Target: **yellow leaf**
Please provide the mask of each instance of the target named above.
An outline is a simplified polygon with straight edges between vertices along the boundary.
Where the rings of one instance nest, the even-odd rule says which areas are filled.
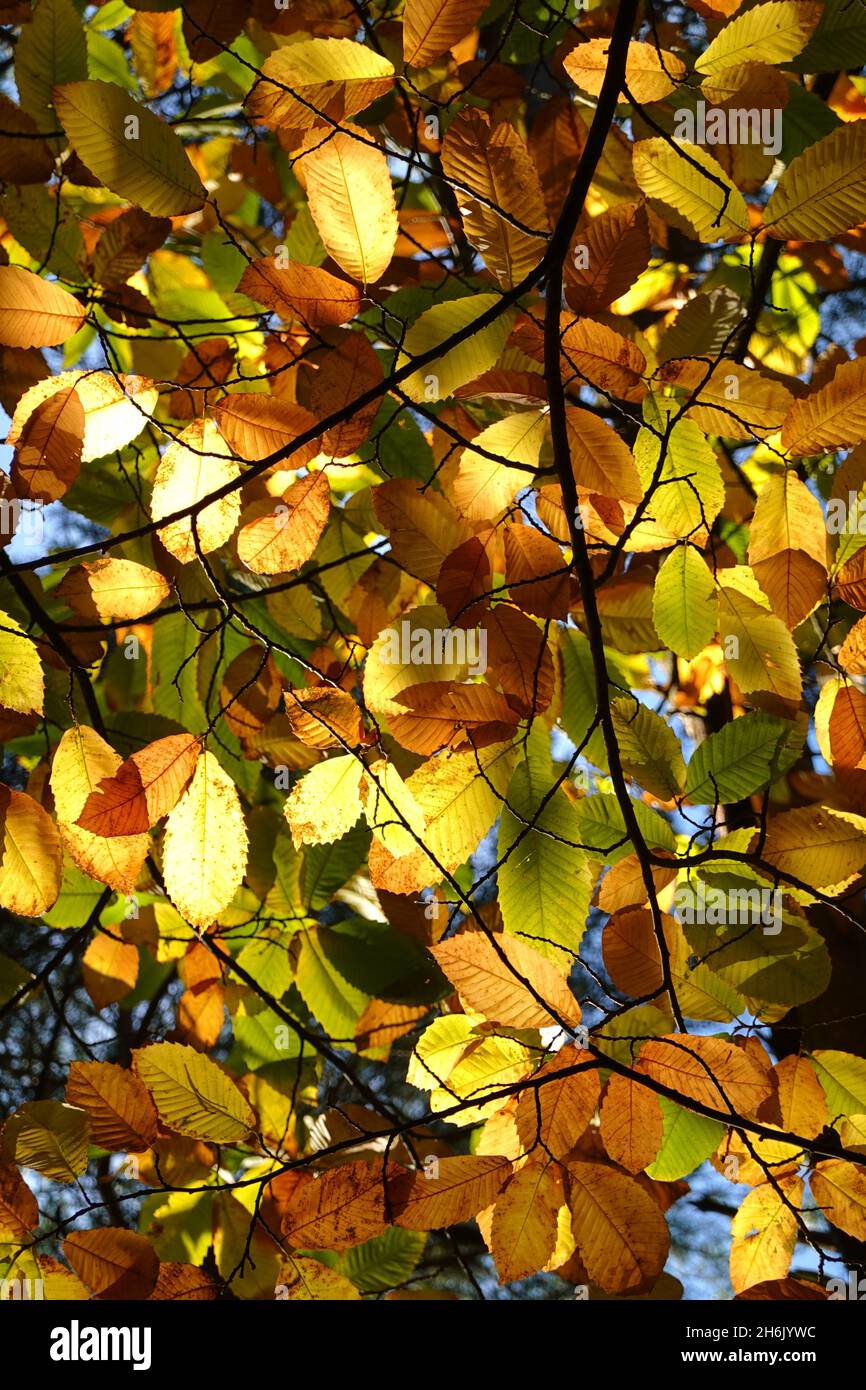
[[[862,1167],[840,1160],[830,1160],[818,1163],[810,1179],[812,1195],[817,1205],[830,1223],[860,1241],[866,1240],[866,1174]]]
[[[170,591],[169,584],[160,573],[136,562],[106,556],[90,563],[86,562],[69,572],[58,587],[57,591],[79,615],[107,622],[115,620],[133,620],[151,612],[167,597]]]
[[[133,1055],[133,1065],[138,1076],[150,1092],[161,1119],[174,1130],[189,1137],[220,1143],[231,1143],[244,1140],[254,1126],[256,1117],[240,1089],[221,1067],[192,1047],[175,1043],[163,1042],[137,1049]]]
[[[261,69],[261,75],[247,96],[245,103],[252,118],[273,127],[305,130],[333,122],[339,124],[363,110],[391,89],[394,77],[394,66],[370,47],[345,38],[302,38],[269,54]]]
[[[443,563],[456,546],[471,536],[470,528],[447,499],[440,493],[430,490],[422,493],[418,481],[410,478],[394,478],[373,489],[372,500],[376,515],[387,531],[392,551],[399,562],[425,583],[435,586]]]
[[[286,802],[284,813],[295,845],[331,843],[346,834],[356,823],[363,809],[360,797],[360,783],[364,770],[364,764],[350,753],[327,759],[310,769],[296,784]]]
[[[73,296],[56,284],[48,282],[20,266],[2,265],[0,269],[0,344],[18,348],[53,346],[65,342],[77,332],[85,317],[84,307]]]
[[[866,824],[862,817],[847,813],[832,813],[822,806],[804,806],[770,818],[761,856],[765,862],[806,883],[827,892],[839,891],[866,865]]]
[[[680,58],[652,43],[633,41],[628,46],[625,79],[630,94],[638,103],[650,103],[661,100],[675,90],[685,75],[685,66]],[[580,89],[594,96],[599,96],[609,60],[610,38],[598,38],[579,43],[563,60],[564,69]]]
[[[148,851],[148,835],[142,834],[106,839],[80,827],[76,823],[90,795],[103,778],[112,777],[121,765],[121,758],[92,727],[75,726],[64,733],[55,752],[51,772],[51,785],[61,838],[73,860],[83,872],[122,893],[131,893]]]
[[[634,175],[639,186],[662,217],[669,221],[673,212],[675,224],[690,235],[696,234],[702,242],[737,240],[748,232],[749,222],[745,201],[731,180],[714,158],[699,146],[684,142],[674,147],[659,136],[636,143],[633,150]]]
[[[53,88],[56,112],[76,153],[92,174],[110,190],[156,216],[175,216],[194,212],[203,207],[207,194],[186,153],[183,144],[171,127],[135,100],[119,84],[90,79]]]
[[[228,457],[229,449],[213,420],[196,420],[167,448],[157,468],[151,503],[151,516],[156,521],[188,509],[219,488],[235,482],[240,478],[240,467]],[[240,492],[235,489],[197,512],[195,531],[203,554],[209,554],[230,539],[237,525],[240,505]],[[163,544],[181,563],[190,563],[197,555],[191,517],[185,515],[159,529],[158,534]]]
[[[295,165],[305,182],[310,212],[328,253],[345,272],[365,285],[375,284],[389,265],[396,245],[398,224],[394,193],[386,157],[382,150],[364,142],[370,138],[364,133],[344,129],[326,133],[314,132],[307,136],[303,152]]]
[[[810,613],[827,592],[827,533],[820,503],[791,468],[769,478],[760,492],[750,528],[748,554],[753,572],[776,612],[792,630]]]
[[[40,805],[29,796],[0,785],[0,831],[2,835],[2,854],[0,858],[0,905],[10,912],[27,917],[41,916],[51,908],[60,893],[62,873],[62,847],[55,825]]]
[[[563,1200],[561,1184],[557,1180],[555,1166],[543,1156],[539,1159],[531,1158],[510,1179],[496,1201],[491,1230],[491,1252],[502,1284],[524,1278],[545,1267],[556,1245],[559,1210]]]
[[[783,1279],[787,1274],[797,1240],[798,1230],[796,1210],[802,1206],[803,1182],[797,1178],[777,1181],[776,1185],[765,1183],[749,1192],[732,1219],[732,1242],[730,1256],[730,1270],[731,1282],[736,1293],[768,1280]]]
[[[589,411],[569,406],[566,410],[566,420],[572,469],[579,492],[596,494],[634,504],[642,499],[643,491],[631,451],[616,431]]]
[[[866,438],[866,358],[858,358],[840,364],[827,384],[795,401],[785,419],[782,429],[782,445],[791,455],[802,456],[857,444]]]
[[[533,475],[522,469],[508,467],[508,463],[520,463],[531,469],[537,467],[542,447],[549,436],[549,418],[546,411],[533,410],[508,415],[485,428],[474,438],[472,447],[463,450],[453,488],[454,499],[462,515],[471,521],[495,517],[512,502],[517,492],[528,485]]]
[[[805,46],[822,15],[823,6],[808,0],[769,0],[731,18],[694,64],[699,73],[715,73],[742,63],[759,62],[770,64],[786,63],[799,54]]]
[[[241,883],[246,869],[248,840],[245,822],[236,786],[211,752],[203,752],[199,757],[191,783],[168,817],[164,838],[163,869],[167,892],[180,913],[191,925],[201,928],[209,926],[230,903]]]
[[[86,1169],[88,1157],[89,1121],[84,1111],[58,1101],[47,1100],[24,1103],[5,1123],[3,1137],[7,1151],[19,1166],[32,1168],[44,1176],[63,1183],[70,1183]]]
[[[408,376],[402,384],[407,395],[416,402],[444,399],[462,385],[487,371],[500,355],[514,320],[514,312],[510,310],[500,314],[483,328],[469,333],[463,340]],[[401,369],[414,358],[446,343],[449,338],[463,332],[486,312],[497,308],[500,300],[495,295],[479,294],[435,305],[420,315],[407,332],[397,364]]]
[[[286,1261],[280,1268],[277,1277],[276,1298],[291,1301],[359,1301],[361,1297],[359,1290],[346,1276],[314,1259],[300,1256]]]
[[[791,239],[818,241],[833,237],[863,222],[863,200],[866,195],[866,119],[844,124],[810,145],[790,162],[764,210],[764,220],[769,235],[781,240]]]
[[[744,440],[778,431],[793,402],[792,395],[783,384],[728,359],[715,364],[701,359],[675,358],[660,367],[658,375],[663,382],[688,390],[688,414],[704,433]]]
[[[362,789],[365,793],[365,816],[372,832],[394,857],[413,852],[425,837],[425,819],[421,809],[393,764],[380,760],[371,765],[365,775]]]
[[[781,619],[745,594],[725,583],[718,588],[718,630],[730,674],[743,692],[771,691],[787,701],[799,701],[803,689],[797,651],[791,636]]]
[[[16,620],[0,611],[0,707],[22,714],[43,714],[44,680],[41,663],[35,643],[25,634]]]
[[[158,400],[158,388],[147,378],[102,372],[70,371],[41,380],[24,393],[16,406],[7,442],[15,445],[24,438],[25,426],[38,407],[51,396],[74,387],[85,413],[83,444],[80,460],[87,462],[124,448],[145,428]]]

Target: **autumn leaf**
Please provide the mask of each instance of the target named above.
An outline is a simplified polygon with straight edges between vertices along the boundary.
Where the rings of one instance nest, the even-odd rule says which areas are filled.
[[[165,829],[163,868],[169,896],[183,916],[196,927],[208,927],[230,902],[242,879],[246,865],[248,839],[237,789],[211,752],[205,751],[199,755],[191,781],[169,814]]]

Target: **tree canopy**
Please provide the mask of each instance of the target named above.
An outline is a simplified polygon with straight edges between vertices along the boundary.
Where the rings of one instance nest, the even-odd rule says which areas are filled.
[[[866,807],[866,338],[858,337],[866,275],[866,10],[845,0],[621,0],[231,0],[7,1],[0,16],[0,403],[10,419],[0,491],[0,908],[3,1127],[0,1142],[0,1275],[52,1298],[220,1299],[823,1297],[866,1261]],[[716,1263],[695,1265],[693,1232],[719,1232]]]

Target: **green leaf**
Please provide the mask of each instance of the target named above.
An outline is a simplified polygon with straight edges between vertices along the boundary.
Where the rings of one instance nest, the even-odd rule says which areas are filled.
[[[793,761],[802,745],[802,736],[789,722],[759,713],[750,713],[732,721],[700,743],[690,761],[686,783],[686,795],[693,804],[726,804],[739,801],[762,789],[779,776]]]
[[[82,268],[85,257],[84,245],[79,222],[59,198],[50,195],[43,185],[6,188],[3,197],[3,215],[13,236],[38,262],[45,262],[47,268],[61,278],[78,284],[87,279]]]
[[[396,1287],[409,1279],[423,1253],[427,1237],[425,1232],[415,1232],[393,1226],[383,1234],[345,1251],[334,1260],[333,1267],[348,1278],[363,1292],[373,1293]]]
[[[674,540],[700,536],[714,521],[724,502],[725,490],[716,454],[703,433],[691,419],[683,418],[673,425],[669,432],[660,469],[658,464],[664,442],[657,434],[645,428],[640,430],[634,449],[634,457],[642,485],[647,492],[658,478],[648,514],[639,523],[636,534],[664,545]],[[645,418],[651,421],[655,430],[663,430],[665,426],[664,408],[675,403],[650,397],[644,405]]]
[[[85,923],[100,897],[104,886],[80,870],[68,856],[64,856],[63,874],[61,892],[51,909],[41,919],[48,925],[56,929],[65,929],[79,927]]]
[[[93,30],[88,30],[86,37],[87,47],[87,76],[92,79],[102,80],[118,84],[134,95],[138,85],[123,49],[104,34]],[[106,6],[99,12],[104,14]]]
[[[678,656],[691,661],[714,638],[718,622],[714,580],[705,561],[699,553],[688,544],[673,550],[663,563],[656,576],[653,597],[653,621],[660,639]]]
[[[689,897],[695,894],[695,885],[677,885],[677,911],[686,920],[688,916],[705,917],[707,921],[684,921],[685,933],[696,955],[717,975],[746,998],[754,1011],[772,1021],[793,1006],[818,997],[826,989],[830,978],[830,958],[822,935],[804,918],[786,910],[766,879],[762,888],[744,874],[715,874],[705,888],[703,899],[695,895],[690,912]]]
[[[327,905],[335,894],[362,865],[368,850],[371,837],[368,828],[363,824],[358,824],[339,840],[326,844],[305,846],[301,878],[303,897],[309,909],[315,911]]]
[[[586,926],[591,885],[587,856],[578,846],[581,840],[580,817],[561,789],[552,792],[554,777],[550,763],[532,752],[516,769],[510,782],[500,824],[497,854],[501,864],[498,873],[500,904],[505,928],[534,946],[567,969],[569,953],[576,954]]]
[[[559,628],[564,680],[561,722],[568,736],[586,759],[606,772],[608,765],[603,733],[597,725],[587,740],[587,733],[597,713],[598,705],[590,644],[586,636],[576,628]],[[607,673],[613,683],[623,686],[628,684],[626,672],[614,653],[609,650],[605,652]]]
[[[402,366],[412,359],[437,347],[456,334],[466,334],[461,342],[410,375],[402,384],[404,392],[415,402],[438,401],[449,396],[459,387],[489,369],[501,352],[514,320],[514,310],[504,311],[483,328],[472,331],[471,326],[482,314],[499,304],[498,296],[482,294],[434,305],[420,316],[407,332],[397,366]]]
[[[663,1118],[663,1141],[656,1158],[644,1171],[656,1181],[675,1181],[691,1173],[703,1163],[717,1147],[725,1132],[722,1123],[685,1109],[664,1097],[658,1096]]]
[[[625,825],[619,804],[614,794],[601,793],[582,797],[575,807],[578,817],[579,841],[604,858],[605,862],[611,865],[634,851],[625,831]],[[655,849],[667,850],[673,854],[676,850],[676,840],[669,823],[644,803],[632,799],[632,806],[643,837]]]
[[[56,128],[51,89],[56,85],[87,77],[87,53],[85,37],[77,10],[70,0],[40,0],[29,22],[23,25],[15,51],[15,76],[21,107],[36,120],[39,131],[48,132]]]
[[[838,1116],[866,1114],[866,1059],[842,1051],[827,1049],[818,1049],[809,1056],[826,1095],[828,1111],[832,1121]]]
[[[821,17],[806,47],[793,61],[792,65],[797,72],[809,73],[854,70],[866,61],[866,13],[860,4],[853,5],[847,0],[824,0]]]
[[[320,934],[322,929],[312,928],[301,934],[295,981],[305,1004],[329,1037],[340,1040],[342,1047],[350,1046],[357,1022],[370,1000],[369,994],[349,983],[334,965],[326,948],[327,938],[323,941]]]
[[[632,697],[622,697],[612,702],[611,711],[619,745],[622,764],[625,772],[648,791],[666,801],[672,800],[682,788],[686,773],[685,765],[677,736],[663,718]]]

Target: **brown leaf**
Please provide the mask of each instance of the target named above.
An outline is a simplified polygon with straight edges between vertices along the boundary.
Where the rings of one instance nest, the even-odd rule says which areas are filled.
[[[83,443],[85,418],[83,406],[73,385],[57,392],[39,403],[24,424],[11,465],[11,477],[17,495],[40,502],[51,502],[62,498],[79,474]]]
[[[153,1247],[145,1237],[123,1228],[104,1227],[97,1229],[74,1232],[65,1238],[61,1250],[74,1270],[97,1298],[128,1300],[147,1299],[154,1290],[159,1269],[159,1260]]]

